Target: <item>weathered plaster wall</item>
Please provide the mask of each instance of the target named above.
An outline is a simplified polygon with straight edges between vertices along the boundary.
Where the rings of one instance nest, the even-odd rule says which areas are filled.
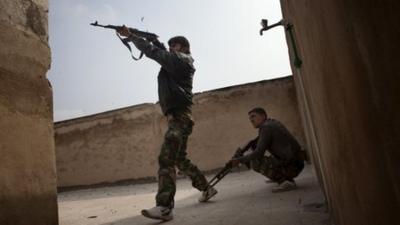
[[[58,224],[56,193],[56,175],[53,133],[52,104],[52,92],[46,77],[46,73],[50,65],[50,50],[48,44],[47,21],[47,1],[4,0],[0,2],[0,129],[0,217],[0,225],[21,225],[44,224],[53,225]]]
[[[55,123],[55,136],[57,156],[58,186],[62,187],[82,185],[87,185],[133,179],[137,179],[155,176],[158,167],[157,158],[166,128],[166,119],[162,116],[158,104],[145,104],[72,120]],[[302,128],[298,112],[295,92],[292,77],[248,84],[206,92],[195,95],[194,101],[193,114],[195,122],[193,133],[190,137],[188,145],[189,158],[203,170],[210,170],[222,167],[238,147],[257,135],[257,131],[251,127],[247,117],[247,112],[252,108],[258,106],[265,107],[271,117],[281,120],[291,130],[301,143],[304,143]]]
[[[315,0],[281,0],[284,18],[294,24],[297,48],[304,63],[299,70],[292,66],[308,143],[312,147],[313,158],[330,207],[334,224],[347,225],[359,224],[368,225],[385,225],[400,224],[398,213],[400,212],[400,120],[398,116],[400,109],[400,79],[398,71],[400,32],[398,26],[400,5],[399,1],[390,1],[356,0],[352,1],[336,0],[321,1]],[[288,38],[289,49],[292,60],[294,56],[293,46]]]
[[[149,177],[155,175],[156,158],[156,150],[161,144],[162,135],[161,126],[166,125],[157,106],[153,104],[145,104],[95,115],[57,123],[55,125],[55,135],[58,178],[58,186],[70,186],[94,184],[106,182],[114,182],[129,179],[136,179]]]

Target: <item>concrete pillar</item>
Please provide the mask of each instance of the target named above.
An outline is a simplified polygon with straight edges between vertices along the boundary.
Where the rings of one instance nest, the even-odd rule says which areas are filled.
[[[387,225],[400,224],[400,156],[400,98],[400,79],[398,68],[400,49],[400,33],[398,27],[400,2],[396,1],[355,0],[351,1],[339,0],[281,0],[284,18],[294,25],[295,45],[303,63],[300,68],[292,67],[303,113],[303,119],[315,162],[328,200],[334,224],[347,225]],[[294,48],[287,33],[290,56],[294,59]]]
[[[0,225],[58,225],[57,210],[55,156],[53,134],[52,101],[52,90],[46,77],[46,73],[50,65],[50,50],[48,44],[48,35],[47,22],[48,4],[47,0],[1,0],[0,5],[0,137]]]

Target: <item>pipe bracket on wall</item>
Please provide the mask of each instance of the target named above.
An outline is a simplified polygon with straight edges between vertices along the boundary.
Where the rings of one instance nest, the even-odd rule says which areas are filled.
[[[296,68],[300,68],[302,64],[302,60],[300,58],[298,54],[297,48],[293,32],[293,24],[289,23],[286,23],[283,19],[276,23],[271,25],[268,25],[268,20],[266,19],[262,19],[261,21],[261,25],[262,27],[260,31],[260,35],[263,35],[263,32],[280,25],[284,26],[285,30],[285,32],[288,32],[289,34],[290,41],[292,46],[294,55],[294,59],[293,63]]]

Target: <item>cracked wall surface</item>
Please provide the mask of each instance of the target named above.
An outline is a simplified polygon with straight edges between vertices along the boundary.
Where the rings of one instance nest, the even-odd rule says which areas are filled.
[[[52,90],[46,77],[46,73],[50,66],[50,50],[48,44],[47,19],[47,1],[11,0],[0,1],[0,53],[0,157],[2,161],[0,165],[0,224],[5,225],[58,224],[56,194],[56,179],[55,158],[53,134],[53,127]]]
[[[166,119],[161,113],[158,104],[143,104],[130,107],[76,119],[59,122],[55,123],[55,137],[57,157],[58,186],[63,187],[110,183],[126,180],[149,178],[155,177],[158,167],[157,158],[166,128]],[[193,113],[195,124],[193,132],[189,139],[188,148],[189,158],[203,170],[211,170],[222,167],[233,154],[236,149],[250,139],[257,135],[257,130],[251,127],[247,115],[248,111],[257,106],[265,107],[270,117],[280,120],[292,131],[302,144],[304,144],[303,132],[297,107],[296,97],[292,77],[278,79],[225,88],[206,92],[195,95],[194,100]]]

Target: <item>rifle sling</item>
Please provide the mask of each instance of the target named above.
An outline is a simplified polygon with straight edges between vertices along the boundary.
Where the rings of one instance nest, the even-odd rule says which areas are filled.
[[[129,44],[127,39],[129,38],[122,38],[118,33],[117,31],[116,33],[117,37],[120,39],[123,44],[127,47],[131,54],[131,56],[135,61],[136,59],[136,61],[141,59],[143,57],[144,53],[142,51],[140,54],[138,58],[135,57],[132,52],[131,46]]]

